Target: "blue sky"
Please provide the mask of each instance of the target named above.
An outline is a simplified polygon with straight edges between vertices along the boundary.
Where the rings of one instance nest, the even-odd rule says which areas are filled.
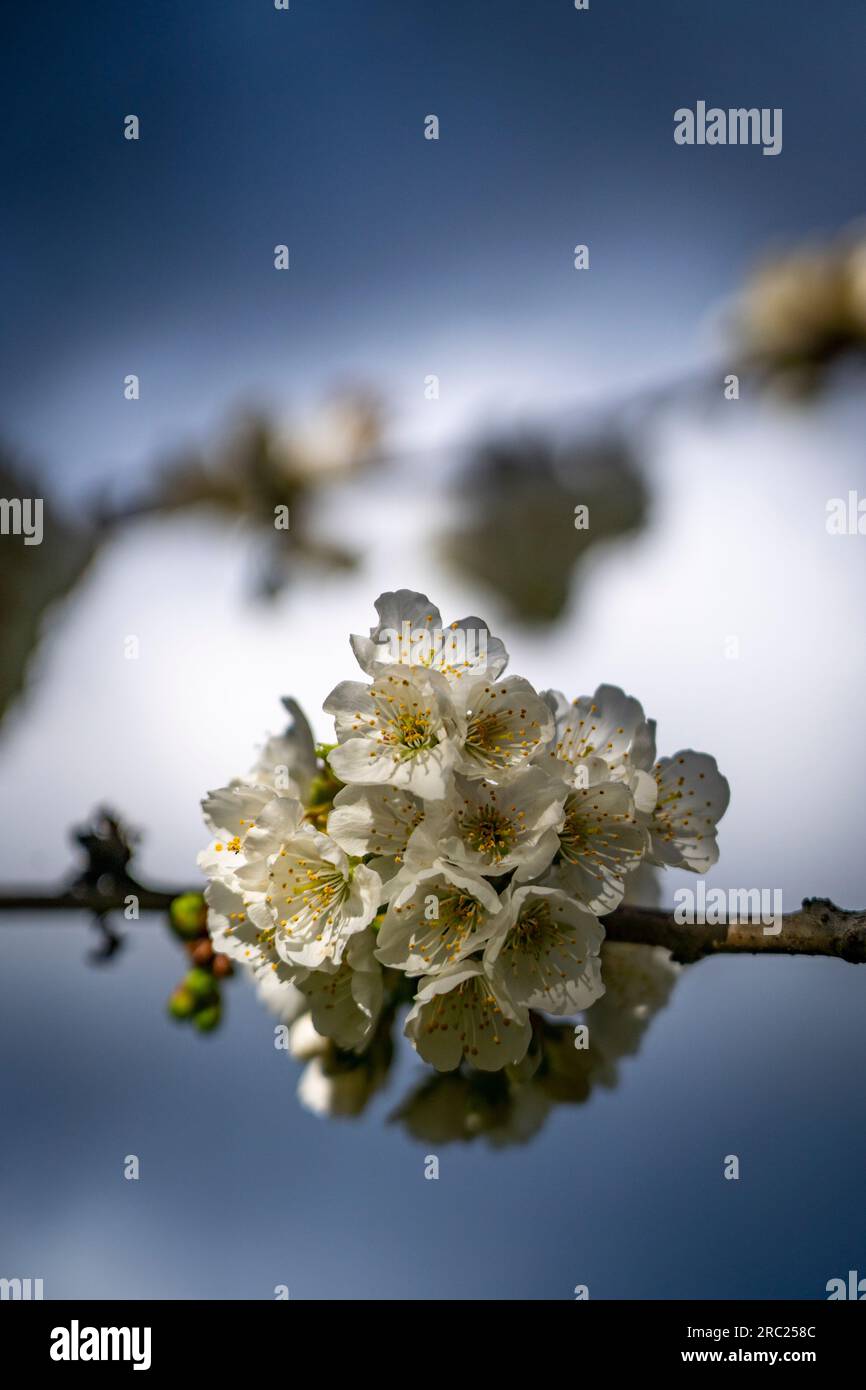
[[[863,52],[866,18],[858,0],[840,0],[822,17],[807,0],[635,3],[598,0],[584,13],[562,0],[417,3],[294,0],[290,12],[276,12],[268,0],[117,4],[96,0],[85,7],[54,2],[8,13],[0,115],[4,132],[2,247],[6,287],[0,367],[0,418],[5,435],[72,490],[99,481],[126,487],[165,449],[214,431],[236,400],[265,399],[282,411],[346,380],[366,379],[386,395],[398,436],[419,443],[459,434],[480,413],[507,415],[564,404],[686,368],[703,349],[706,314],[770,245],[836,229],[862,210]],[[673,111],[698,101],[784,108],[784,150],[772,160],[752,148],[683,148],[673,143]],[[439,408],[425,411],[421,383],[430,371],[443,380]],[[591,247],[591,273],[574,273],[570,248],[579,241]],[[143,398],[133,406],[122,398],[126,373],[140,373]],[[291,247],[292,269],[275,273],[271,248],[280,241]],[[142,121],[138,143],[122,139],[123,117],[133,111]],[[423,118],[432,111],[441,119],[440,141],[423,140]]]

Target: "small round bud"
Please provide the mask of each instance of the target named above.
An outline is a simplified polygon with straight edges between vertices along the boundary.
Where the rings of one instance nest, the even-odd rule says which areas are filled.
[[[171,1016],[179,1020],[185,1020],[193,1015],[196,1005],[196,998],[190,990],[181,985],[173,991],[168,1001],[168,1011]]]
[[[214,955],[213,947],[209,938],[204,938],[192,945],[191,958],[197,966],[204,966],[208,964]]]
[[[215,1030],[221,1022],[222,1010],[219,1003],[215,1003],[198,1010],[193,1017],[193,1021],[197,1029],[202,1032],[209,1032]]]
[[[199,1002],[210,1002],[217,993],[213,976],[209,970],[198,967],[188,972],[182,984],[193,996]]]
[[[206,931],[207,917],[207,907],[203,897],[200,893],[191,892],[180,895],[172,901],[169,911],[170,922],[174,931],[185,940],[190,940],[200,936]]]

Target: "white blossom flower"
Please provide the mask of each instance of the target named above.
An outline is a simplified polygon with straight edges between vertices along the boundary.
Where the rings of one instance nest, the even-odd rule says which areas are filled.
[[[577,788],[569,793],[565,802],[563,823],[559,831],[560,861],[555,870],[556,885],[571,895],[590,912],[600,915],[612,911],[621,902],[625,889],[625,876],[637,867],[648,848],[648,832],[638,821],[631,793],[625,783],[609,781],[585,789]]]
[[[527,1011],[518,1009],[505,997],[499,996],[479,960],[469,960],[452,965],[435,976],[422,980],[413,1006],[407,1017],[404,1030],[423,1059],[442,1071],[454,1070],[464,1059],[475,1069],[490,1071],[520,1062],[526,1053],[532,1033]]]
[[[656,789],[651,771],[655,755],[655,723],[646,719],[641,704],[617,687],[601,684],[592,696],[582,696],[571,703],[557,690],[545,691],[545,697],[556,718],[555,738],[547,752],[552,772],[555,768],[572,785],[585,788],[607,778],[627,783],[639,810],[650,813],[655,803]]]
[[[392,900],[379,930],[375,954],[383,964],[401,969],[409,976],[434,973],[480,949],[488,940],[501,905],[499,897],[493,888],[477,874],[441,863],[421,873]]]
[[[470,777],[487,777],[499,782],[510,780],[525,768],[554,733],[554,718],[547,703],[523,677],[510,676],[496,684],[480,678],[468,681],[455,692],[458,703],[459,730],[457,735],[460,747],[455,769]]]
[[[459,842],[455,837],[456,824],[453,817],[452,797],[453,789],[449,781],[447,797],[440,801],[426,801],[424,816],[409,835],[398,866],[392,876],[384,880],[383,894],[385,902],[390,902],[407,892],[412,893],[419,880],[438,872],[444,873],[450,881],[465,884],[471,890],[478,886],[479,868],[468,864]],[[486,891],[495,900],[495,891],[482,884],[482,897]],[[375,868],[378,861],[370,860],[371,866]]]
[[[367,674],[374,675],[386,664],[417,665],[438,671],[450,681],[456,682],[471,673],[496,681],[507,665],[508,655],[501,640],[492,636],[486,623],[476,617],[465,618],[443,627],[440,612],[425,595],[409,590],[381,594],[375,605],[379,618],[369,637],[351,636],[350,643],[359,664]]]
[[[227,882],[240,885],[242,877],[247,887],[252,886],[256,875],[265,873],[267,857],[275,853],[284,840],[295,834],[304,821],[304,807],[297,798],[268,791],[266,800],[261,804],[260,792],[268,789],[243,785],[234,789],[245,805],[247,817],[240,819],[241,832],[227,841],[217,840],[200,858],[200,862],[207,872],[223,878]],[[254,800],[258,807],[253,818],[252,813]]]
[[[509,893],[493,935],[484,951],[484,966],[500,997],[507,997],[513,1005],[542,1010],[553,1015],[572,1014],[589,1007],[603,992],[599,951],[605,934],[597,918],[581,908],[569,895],[558,889],[528,884]]]
[[[399,666],[383,669],[370,685],[349,681],[340,683],[325,700],[324,711],[334,716],[339,744],[329,753],[329,762],[336,776],[346,783],[373,784],[387,783],[433,800],[443,797],[446,789],[446,774],[453,765],[458,753],[453,738],[456,729],[455,716],[447,682],[438,672]]]
[[[277,997],[281,994],[283,1007],[291,1013],[295,1001],[293,991],[295,985],[305,972],[282,958],[276,949],[275,934],[269,926],[261,927],[257,912],[252,910],[238,885],[216,877],[207,884],[203,894],[208,907],[208,928],[215,951],[226,955],[246,968],[258,983],[265,986],[267,1003],[276,1010]]]
[[[656,863],[687,869],[703,874],[719,859],[715,828],[728,807],[730,792],[728,782],[719,771],[715,759],[709,755],[683,749],[670,757],[660,759],[653,770],[658,788],[657,802],[650,824],[653,858]]]
[[[381,899],[381,882],[377,874],[363,863],[352,867],[344,852],[328,835],[303,822],[283,834],[283,828],[262,824],[276,805],[272,802],[260,818],[260,824],[249,837],[258,853],[237,870],[236,878],[244,892],[247,916],[287,964],[306,969],[317,969],[327,962],[338,966],[350,937],[372,923]]]
[[[561,826],[567,789],[563,783],[554,781],[539,768],[531,766],[501,787],[485,779],[469,779],[458,775],[454,780],[452,807],[448,819],[436,828],[445,854],[454,862],[462,862],[482,875],[493,876],[516,870],[517,881],[537,877],[549,866],[559,846],[557,831]]]
[[[256,825],[259,816],[276,796],[270,787],[235,780],[225,787],[209,792],[202,802],[205,821],[214,838],[208,847],[198,855],[198,865],[209,876],[216,874],[231,881],[235,871],[245,860],[247,838]],[[286,807],[297,807],[301,815],[303,810],[295,800],[287,798]]]
[[[352,785],[342,788],[335,797],[327,824],[327,832],[349,855],[361,857],[370,855],[369,865],[386,884],[401,867],[409,838],[425,817],[425,803],[410,792],[389,786],[372,786]]]
[[[307,973],[299,989],[309,1000],[313,1025],[319,1033],[333,1040],[338,1047],[344,1050],[362,1051],[373,1032],[381,1010],[383,997],[382,968],[373,953],[375,933],[369,928],[350,938],[340,965],[331,970],[322,969]]]
[[[315,749],[309,725],[296,702],[286,696],[282,702],[292,718],[286,733],[267,739],[247,779],[236,778],[224,787],[208,793],[202,803],[205,821],[215,838],[211,845],[199,855],[199,864],[208,875],[216,871],[228,877],[243,862],[247,847],[247,835],[256,827],[258,816],[279,795],[284,809],[297,808],[297,820],[303,815],[302,801],[306,795],[317,769]]]

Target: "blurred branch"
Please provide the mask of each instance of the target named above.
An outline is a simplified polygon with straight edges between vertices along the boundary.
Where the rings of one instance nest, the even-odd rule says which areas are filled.
[[[520,436],[492,439],[481,445],[458,481],[459,519],[441,544],[447,559],[461,574],[494,590],[512,615],[523,622],[547,624],[558,619],[565,610],[587,558],[599,544],[639,532],[647,520],[650,491],[631,445],[614,431],[561,445],[553,436],[525,432]],[[583,508],[585,520],[578,525],[575,507]]]
[[[130,895],[137,899],[139,908],[144,911],[167,911],[176,897],[189,890],[180,888],[176,890],[156,890],[145,888],[133,878],[129,878],[105,894],[99,890],[81,891],[73,888],[52,893],[28,889],[14,890],[0,893],[0,911],[34,911],[41,912],[83,910],[99,914],[123,910]]]
[[[316,500],[330,488],[381,464],[381,409],[369,392],[335,395],[311,422],[282,426],[262,411],[239,415],[214,447],[204,453],[188,451],[166,459],[144,494],[118,505],[103,500],[96,511],[99,525],[106,534],[130,522],[205,508],[231,522],[243,522],[254,533],[260,572],[255,586],[259,597],[272,597],[284,587],[296,565],[310,564],[328,570],[352,569],[359,555],[329,538],[316,514]]]
[[[49,611],[72,593],[87,572],[97,550],[98,536],[92,526],[72,519],[48,494],[44,483],[0,445],[0,497],[38,499],[40,508],[39,543],[29,544],[21,536],[2,533],[0,544],[0,610],[3,616],[0,631],[0,721],[25,687],[28,667],[38,645]],[[42,534],[50,536],[50,544],[41,544]]]
[[[184,890],[160,889],[144,886],[132,875],[129,867],[139,835],[127,827],[114,812],[104,807],[98,810],[92,822],[73,829],[73,837],[86,855],[86,863],[75,878],[64,887],[53,891],[23,889],[0,892],[0,911],[51,911],[86,910],[100,917],[126,908],[133,897],[140,910],[166,910]]]
[[[38,506],[38,533],[10,531],[5,515],[0,547],[0,720],[25,688],[30,667],[56,604],[74,593],[100,549],[132,522],[207,509],[230,524],[241,523],[248,533],[254,593],[263,600],[276,596],[304,566],[327,572],[352,569],[361,555],[332,539],[318,505],[329,489],[380,464],[381,409],[368,391],[335,394],[311,420],[282,425],[260,412],[237,417],[210,450],[180,453],[165,462],[140,496],[117,503],[105,495],[93,499],[86,516],[74,517],[51,495],[55,488],[22,466],[0,446],[0,494],[5,499],[28,499]]]

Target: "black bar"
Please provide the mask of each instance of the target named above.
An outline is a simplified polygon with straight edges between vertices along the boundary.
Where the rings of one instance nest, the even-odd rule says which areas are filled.
[[[576,1369],[667,1371],[675,1367],[714,1365],[729,1368],[799,1365],[823,1375],[849,1367],[862,1346],[865,1313],[834,1301],[788,1301],[744,1302],[604,1301],[587,1299],[558,1312],[542,1310],[541,1301],[524,1303],[518,1321],[508,1302],[498,1315],[490,1302],[479,1316],[468,1307],[458,1320],[440,1321],[438,1306],[428,1306],[422,1321],[410,1306],[404,1318],[380,1314],[375,1307],[364,1306],[358,1330],[362,1340],[345,1335],[354,1316],[346,1302],[316,1314],[308,1301],[5,1301],[0,1304],[0,1323],[4,1360],[61,1379],[70,1375],[133,1374],[134,1359],[141,1363],[140,1374],[234,1372],[292,1378],[308,1356],[321,1355],[330,1377],[341,1354],[368,1365],[381,1364],[385,1347],[391,1373],[399,1366],[407,1374],[420,1357],[428,1375],[443,1357],[447,1367],[474,1327],[487,1376],[501,1357],[507,1370],[518,1345],[525,1356],[540,1349],[532,1322],[544,1317],[554,1341],[538,1369],[549,1375],[565,1362]],[[52,1359],[52,1347],[58,1352],[79,1354],[79,1360]],[[106,1360],[83,1359],[93,1349],[105,1354]],[[118,1329],[118,1336],[101,1336],[101,1329]],[[115,1350],[127,1360],[110,1359]]]

